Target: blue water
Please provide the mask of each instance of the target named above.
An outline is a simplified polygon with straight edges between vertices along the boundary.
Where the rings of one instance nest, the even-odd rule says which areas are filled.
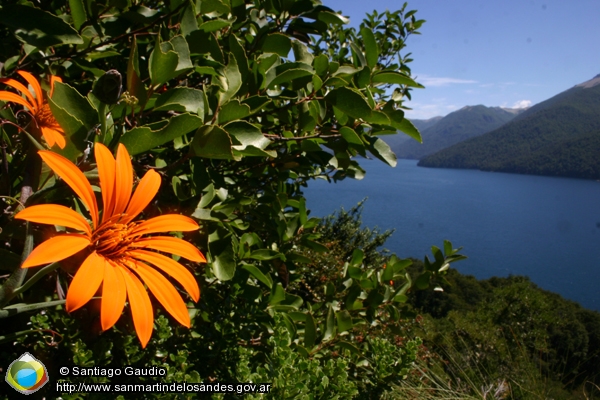
[[[442,248],[444,238],[452,241],[454,247],[463,246],[461,253],[470,258],[452,265],[462,272],[482,279],[494,276],[526,275],[541,288],[555,292],[588,308],[600,311],[600,182],[584,180],[486,172],[471,170],[418,168],[415,160],[400,160],[394,169],[378,161],[364,160],[360,163],[367,171],[366,177],[360,181],[349,179],[333,184],[321,180],[310,183],[305,192],[308,207],[315,216],[325,216],[343,207],[347,210],[364,198],[368,197],[362,216],[364,226],[397,230],[384,246],[401,257],[413,257],[422,259],[425,254],[430,255],[431,244]]]

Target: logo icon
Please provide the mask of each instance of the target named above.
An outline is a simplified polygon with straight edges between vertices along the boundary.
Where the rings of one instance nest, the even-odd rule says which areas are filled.
[[[19,358],[11,363],[6,373],[5,379],[7,383],[17,391],[27,395],[35,392],[45,385],[48,381],[48,374],[44,365],[37,359],[27,352],[26,352]]]

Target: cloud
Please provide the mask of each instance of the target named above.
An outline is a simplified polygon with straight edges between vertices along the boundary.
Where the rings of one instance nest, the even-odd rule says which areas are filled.
[[[454,84],[471,84],[478,83],[477,81],[446,77],[435,77],[424,75],[418,76],[416,80],[420,83],[427,87],[437,87],[446,86]]]
[[[405,113],[406,117],[410,119],[427,119],[438,116],[444,116],[450,113],[459,109],[460,107],[456,105],[452,104],[446,104],[442,103],[434,104],[412,103],[408,104],[413,110],[406,110]]]
[[[531,106],[532,102],[531,100],[519,100],[513,104],[512,108],[520,109],[523,108],[527,108]]]

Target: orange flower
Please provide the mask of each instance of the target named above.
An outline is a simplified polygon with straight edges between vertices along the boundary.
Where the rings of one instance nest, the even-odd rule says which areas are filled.
[[[36,123],[47,143],[51,147],[56,143],[61,149],[65,147],[66,143],[63,130],[54,117],[50,109],[49,103],[44,99],[40,85],[37,79],[32,75],[25,71],[17,71],[29,84],[32,88],[33,92],[16,80],[8,78],[0,79],[0,83],[3,83],[21,92],[27,99],[20,96],[15,93],[6,91],[0,91],[0,100],[13,102],[24,106],[29,109]],[[50,97],[52,96],[55,82],[63,82],[60,78],[55,76],[51,76],[50,81],[51,84]]]
[[[194,301],[198,301],[200,292],[197,282],[189,271],[171,258],[154,251],[173,253],[195,262],[206,262],[205,258],[198,249],[186,241],[170,236],[145,236],[152,233],[175,231],[192,231],[200,228],[191,218],[176,214],[163,215],[143,221],[131,222],[149,203],[155,196],[160,186],[161,178],[155,171],[149,170],[139,182],[132,197],[133,173],[131,159],[124,145],[120,144],[115,159],[104,145],[96,142],[94,150],[98,169],[104,209],[100,219],[96,198],[89,182],[80,170],[69,160],[51,151],[39,151],[40,155],[46,164],[71,187],[87,208],[91,217],[91,225],[82,215],[62,205],[33,205],[18,213],[15,218],[40,223],[57,225],[75,229],[82,233],[60,234],[38,245],[24,262],[21,268],[28,268],[63,260],[86,248],[91,252],[78,269],[71,283],[66,300],[66,308],[69,313],[85,305],[102,286],[101,323],[103,331],[111,328],[119,318],[128,299],[136,331],[143,348],[147,344],[152,333],[154,316],[152,306],[144,284],[171,315],[184,326],[190,328],[190,320],[186,306],[176,289],[165,277],[150,265],[169,275],[187,291]]]

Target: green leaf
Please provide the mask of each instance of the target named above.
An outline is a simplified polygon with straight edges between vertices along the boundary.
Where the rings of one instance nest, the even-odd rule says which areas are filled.
[[[444,252],[446,256],[447,257],[456,253],[457,250],[453,250],[451,242],[447,240],[444,240]]]
[[[236,99],[230,101],[219,109],[218,120],[218,124],[222,124],[226,123],[230,121],[241,119],[246,117],[251,114],[250,106],[241,103]]]
[[[371,68],[375,67],[377,63],[379,56],[379,47],[376,42],[375,37],[372,30],[365,27],[359,31],[362,37],[366,55],[367,65]]]
[[[231,24],[229,21],[221,19],[214,19],[203,23],[198,26],[199,30],[206,32],[211,32],[218,31],[224,28],[231,26]]]
[[[247,86],[247,77],[250,71],[248,62],[247,53],[243,42],[232,33],[229,37],[229,49],[231,53],[235,57],[242,80],[242,90]]]
[[[353,310],[356,302],[357,298],[361,295],[362,291],[360,287],[356,285],[354,285],[348,290],[348,294],[346,296],[344,300],[345,308],[348,310]]]
[[[399,72],[393,71],[384,71],[382,72],[375,73],[372,77],[371,81],[374,83],[397,84],[401,84],[413,87],[420,88],[425,88],[416,82],[411,78]]]
[[[428,288],[430,283],[431,273],[432,272],[426,271],[418,277],[416,281],[415,280],[415,285],[417,289],[422,290]]]
[[[160,121],[160,122],[135,128],[124,134],[120,141],[126,146],[131,155],[139,154],[169,142],[176,138],[186,134],[195,130],[203,124],[203,119],[195,115],[186,113],[174,117],[166,121]]]
[[[215,240],[209,240],[208,245],[212,262],[210,263],[212,271],[217,278],[222,281],[226,281],[231,279],[235,276],[236,264],[234,255],[233,244],[231,236],[229,236]]]
[[[297,329],[293,320],[287,313],[282,313],[281,316],[283,317],[283,321],[292,339],[296,336],[297,332]]]
[[[408,297],[406,295],[402,294],[397,294],[393,299],[394,303],[395,302],[405,303],[408,299]]]
[[[418,130],[408,119],[404,118],[400,124],[396,126],[395,127],[414,139],[418,141],[420,143],[422,143],[422,138],[420,133]]]
[[[267,35],[262,45],[262,51],[265,53],[273,53],[277,54],[281,57],[287,57],[291,49],[292,43],[290,38],[286,35],[279,33],[274,33]]]
[[[354,249],[353,251],[352,258],[350,262],[350,265],[355,267],[359,267],[362,263],[364,258],[364,252],[360,249]]]
[[[191,151],[196,156],[215,159],[227,159],[231,160],[236,159],[240,158],[232,153],[232,141],[230,135],[220,127],[216,126],[205,125],[198,129],[191,144]]]
[[[171,43],[173,50],[177,53],[178,57],[178,63],[175,69],[175,76],[176,76],[186,71],[193,69],[194,65],[191,61],[189,47],[187,42],[185,38],[180,35],[176,35],[168,41]]]
[[[317,334],[315,321],[311,313],[306,313],[305,329],[304,336],[304,342],[306,349],[310,350],[314,347],[316,339],[316,334]]]
[[[305,238],[302,242],[303,245],[317,252],[327,252],[328,248],[325,246],[315,241],[310,240]]]
[[[38,48],[43,49],[53,46],[72,44],[82,44],[83,40],[76,30],[60,18],[50,13],[31,6],[19,5],[4,5],[0,11],[0,23],[14,29],[14,35],[22,41]]]
[[[248,98],[243,100],[242,103],[247,105],[250,107],[251,113],[255,113],[263,108],[266,104],[271,103],[272,100],[269,97],[265,96],[252,96]]]
[[[400,272],[407,268],[408,266],[412,265],[412,260],[408,259],[402,259],[397,262],[392,264],[392,268],[393,268],[395,274]]]
[[[353,61],[354,64],[362,68],[367,66],[367,62],[365,56],[357,44],[352,42],[350,45],[351,49],[352,49]]]
[[[348,18],[336,13],[332,11],[328,11],[322,10],[317,13],[318,20],[329,24],[340,25],[347,24],[351,21]],[[328,7],[319,6],[314,9],[322,7],[324,10]]]
[[[264,151],[271,143],[270,139],[265,138],[261,131],[256,127],[248,122],[244,121],[233,121],[222,127],[228,133],[232,139],[233,146],[232,147],[234,151],[238,151],[242,154],[253,155],[258,155],[276,157],[277,154],[273,151]]]
[[[394,270],[393,266],[388,263],[381,276],[381,283],[386,283],[393,279],[394,274]]]
[[[305,44],[298,40],[293,40],[292,45],[294,55],[294,59],[299,62],[309,65],[312,65],[314,58],[313,54],[311,52]]]
[[[82,122],[86,128],[91,128],[98,123],[98,115],[96,110],[87,98],[83,96],[74,88],[67,84],[59,82],[55,82],[52,100],[57,106],[68,110],[69,114],[73,116]]]
[[[158,86],[168,81],[175,76],[175,72],[179,63],[179,56],[174,50],[172,45],[168,42],[160,43],[160,36],[158,36],[153,50],[150,56],[149,63],[149,72],[152,84]]]
[[[372,111],[365,98],[358,92],[352,89],[343,87],[330,91],[325,97],[326,101],[351,117],[356,118],[368,119],[371,115]]]
[[[195,31],[198,30],[198,22],[196,18],[194,6],[191,4],[184,9],[184,11],[182,14],[180,25],[182,34],[186,36]]]
[[[327,73],[329,69],[329,61],[328,57],[324,54],[321,54],[314,58],[313,65],[316,74],[322,77],[327,74]]]
[[[237,62],[233,54],[229,53],[229,62],[224,69],[223,74],[219,79],[222,90],[220,95],[220,99],[219,103],[224,104],[230,100],[237,92],[241,88],[242,84],[242,78],[238,67]]]
[[[280,259],[284,260],[285,258],[282,253],[280,253],[276,251],[265,249],[260,249],[252,252],[248,258],[264,261],[265,260]]]
[[[323,339],[323,341],[329,340],[335,336],[336,324],[335,319],[336,321],[335,314],[333,310],[333,309],[330,305],[328,308],[328,312],[326,322],[325,331]]]
[[[276,305],[280,303],[285,300],[286,296],[285,291],[283,288],[281,283],[277,283],[277,285],[272,287],[271,293],[269,299],[269,305],[272,306]]]
[[[341,127],[339,131],[343,138],[350,144],[357,145],[355,146],[363,147],[364,145],[363,141],[360,138],[353,129],[343,126],[345,127]]]
[[[134,34],[132,41],[127,68],[127,89],[129,94],[137,98],[139,105],[143,108],[147,100],[147,92],[145,86],[140,77],[139,61],[139,57],[136,38]]]
[[[187,112],[197,114],[203,119],[204,113],[204,95],[201,90],[184,87],[176,87],[165,92],[158,97],[153,108],[157,111],[168,111]]]
[[[254,265],[250,264],[243,264],[242,267],[243,268],[251,273],[251,275],[255,277],[256,279],[264,284],[270,289],[272,288],[273,282],[270,276],[270,274],[264,274],[259,268]]]
[[[340,341],[335,345],[337,346],[350,351],[350,352],[359,356],[363,354],[361,352],[357,347],[350,343],[345,341]]]
[[[305,69],[289,69],[275,76],[274,79],[267,83],[267,88],[272,88],[277,85],[280,85],[284,83],[290,82],[296,79],[308,76],[313,75],[313,72]]]
[[[196,7],[201,7],[201,11],[197,9],[197,13],[206,14],[212,13],[214,12],[218,14],[227,14],[231,12],[231,8],[227,5],[228,1],[224,2],[220,0],[203,0],[202,2],[198,1]]]
[[[343,311],[336,312],[336,315],[338,331],[340,333],[350,330],[353,326],[352,319],[350,313],[346,310],[341,310]]]
[[[66,146],[63,150],[56,147],[52,150],[75,162],[76,157],[86,148],[85,140],[89,132],[93,132],[94,127],[98,124],[98,113],[86,97],[83,96],[72,87],[67,84],[56,82],[54,86],[54,90],[53,97],[49,99],[49,104],[53,115],[65,132],[66,138]]]
[[[69,0],[69,6],[75,27],[78,31],[82,25],[87,21],[87,17],[83,0]]]
[[[385,162],[390,166],[395,167],[397,163],[396,155],[392,152],[391,148],[381,139],[376,137],[365,137],[370,143],[369,151],[378,158]]]

